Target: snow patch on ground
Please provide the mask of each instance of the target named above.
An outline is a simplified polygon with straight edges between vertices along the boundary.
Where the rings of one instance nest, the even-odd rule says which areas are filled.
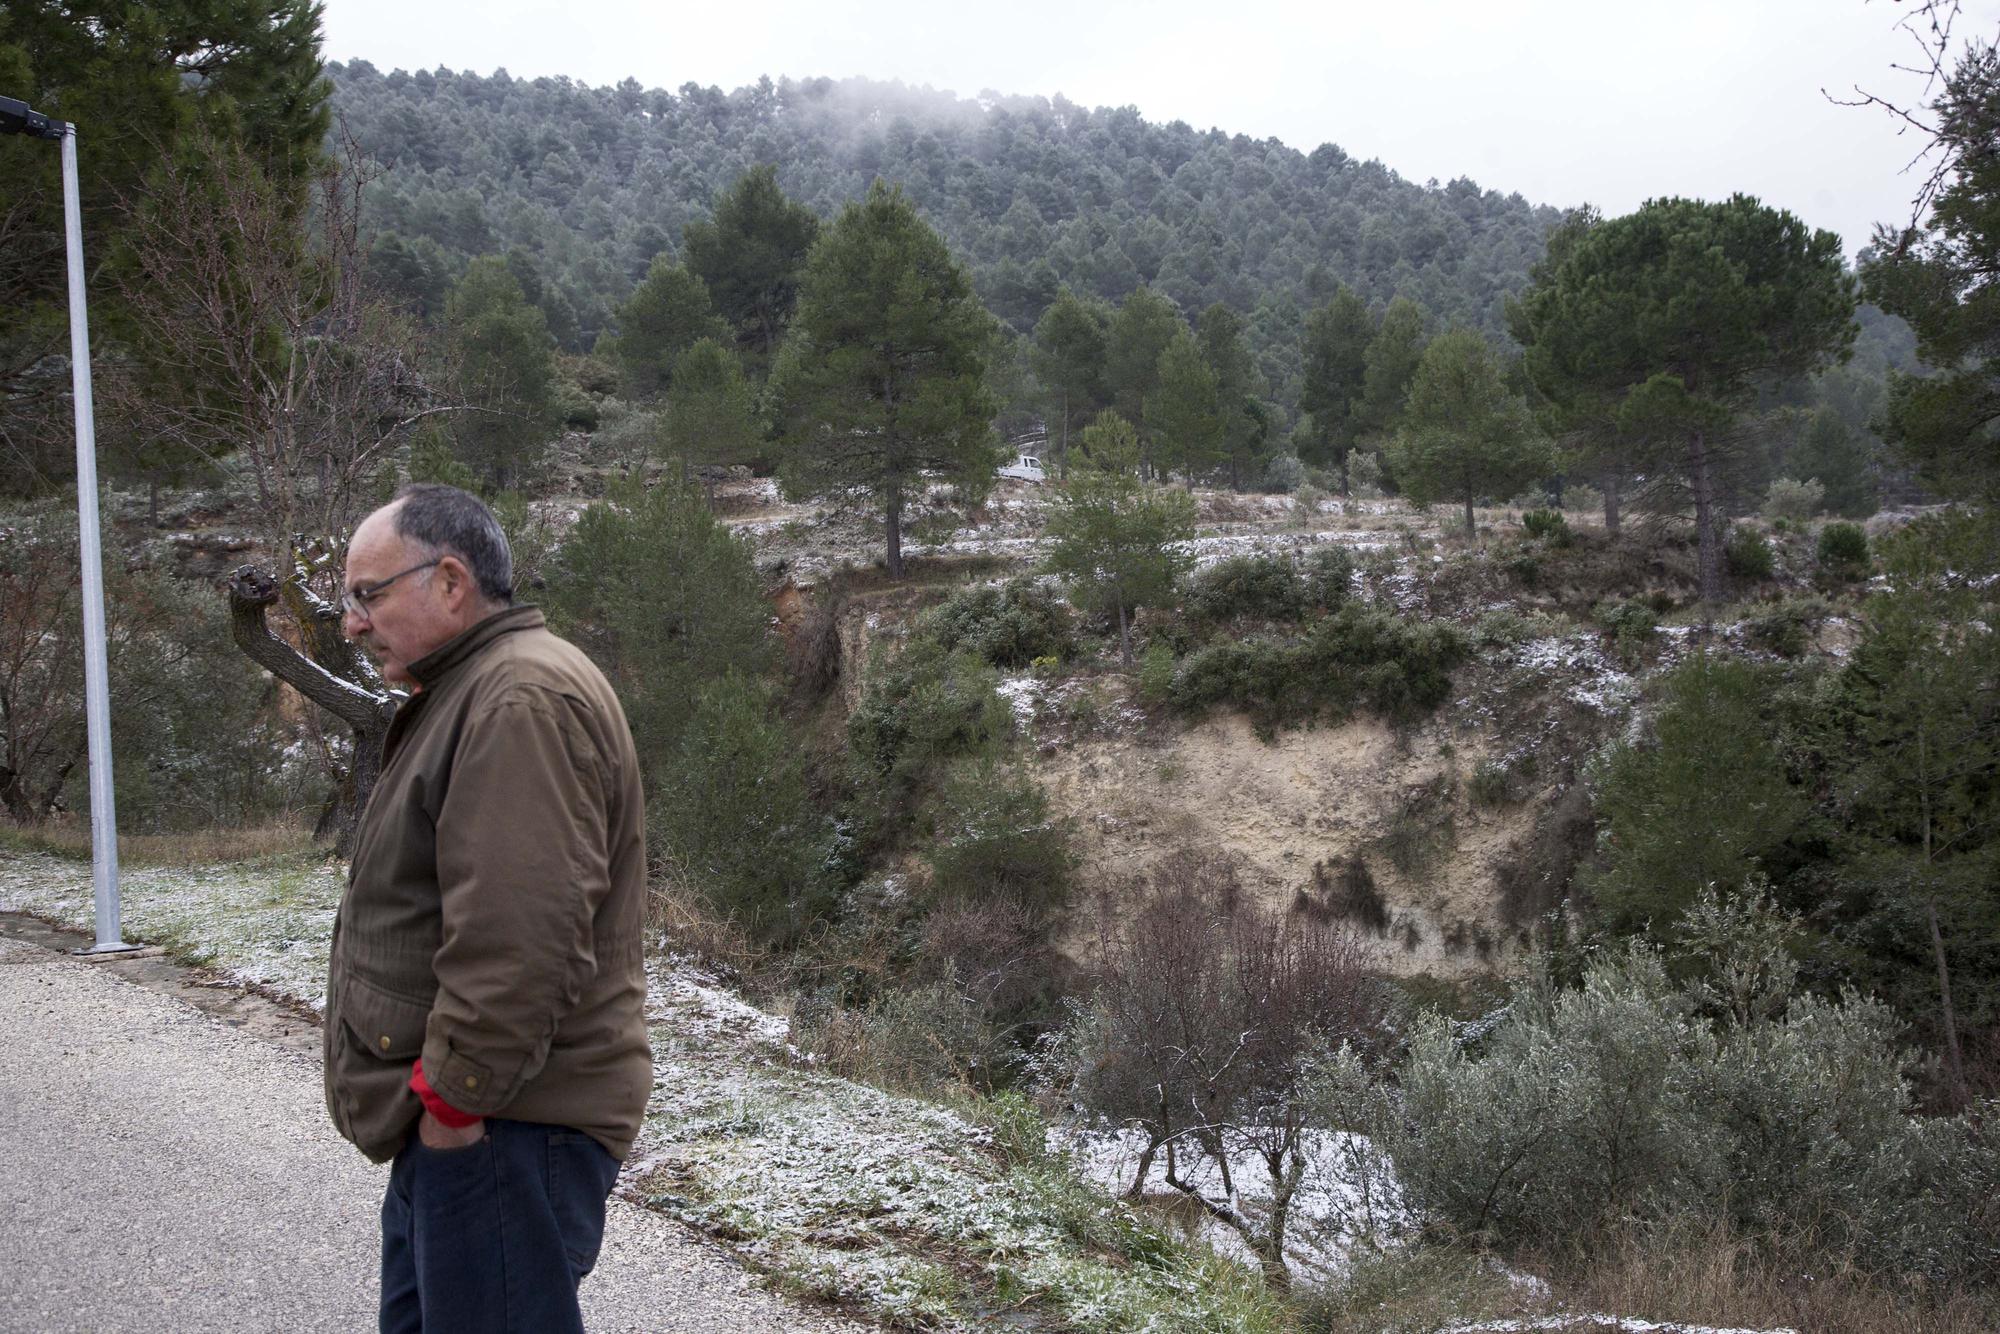
[[[1305,1169],[1292,1201],[1286,1254],[1297,1278],[1312,1286],[1336,1282],[1346,1273],[1351,1247],[1365,1239],[1377,1244],[1407,1233],[1415,1224],[1385,1160],[1365,1137],[1342,1132],[1307,1131],[1304,1140]],[[1066,1154],[1086,1181],[1115,1196],[1131,1189],[1148,1137],[1137,1129],[1071,1126],[1051,1129],[1050,1150]],[[1232,1197],[1224,1190],[1221,1166],[1210,1156],[1181,1154],[1176,1176],[1206,1199],[1228,1205],[1260,1224],[1268,1215],[1271,1193],[1268,1167],[1247,1141],[1229,1143],[1229,1178],[1237,1193]],[[1211,1216],[1202,1218],[1199,1238],[1213,1249],[1249,1266],[1257,1259],[1238,1231]],[[1169,1197],[1177,1192],[1165,1182],[1165,1151],[1155,1158],[1142,1191]]]

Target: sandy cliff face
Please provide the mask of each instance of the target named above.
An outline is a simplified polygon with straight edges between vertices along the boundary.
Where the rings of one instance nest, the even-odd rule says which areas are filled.
[[[1168,726],[1144,734],[1087,740],[1040,755],[1034,766],[1060,813],[1073,819],[1085,885],[1110,885],[1142,875],[1159,859],[1180,848],[1219,852],[1237,862],[1243,884],[1264,904],[1283,911],[1306,911],[1342,896],[1340,880],[1356,857],[1368,869],[1386,918],[1369,929],[1382,967],[1395,973],[1458,973],[1498,964],[1519,943],[1502,918],[1497,876],[1532,832],[1539,801],[1481,808],[1470,799],[1465,782],[1487,750],[1478,740],[1426,729],[1402,737],[1372,718],[1278,735],[1266,743],[1241,716],[1222,716],[1184,728]]]

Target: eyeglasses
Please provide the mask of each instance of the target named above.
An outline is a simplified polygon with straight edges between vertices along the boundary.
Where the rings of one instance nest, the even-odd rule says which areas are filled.
[[[343,615],[356,615],[367,618],[372,607],[396,581],[409,575],[439,565],[441,557],[413,566],[372,584],[354,588],[343,594],[337,604]]]

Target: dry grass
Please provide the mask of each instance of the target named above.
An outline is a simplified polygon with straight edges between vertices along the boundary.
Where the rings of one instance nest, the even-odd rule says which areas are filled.
[[[297,823],[277,822],[259,825],[155,834],[120,835],[118,856],[121,866],[192,866],[255,861],[308,852],[314,847],[309,831]],[[85,862],[92,857],[90,825],[82,821],[27,824],[7,821],[0,824],[0,849],[43,852]]]
[[[755,974],[769,962],[769,950],[756,944],[733,918],[719,914],[700,890],[690,867],[670,855],[653,868],[647,888],[647,935],[673,954],[688,956],[727,977],[747,977]]]
[[[1745,1327],[1789,1327],[1818,1334],[1974,1334],[1996,1328],[1992,1293],[1937,1290],[1916,1282],[1893,1285],[1859,1271],[1846,1258],[1798,1245],[1737,1236],[1722,1228],[1688,1228],[1650,1233],[1633,1232],[1592,1250],[1588,1258],[1553,1264],[1554,1285],[1569,1307],[1658,1320]]]

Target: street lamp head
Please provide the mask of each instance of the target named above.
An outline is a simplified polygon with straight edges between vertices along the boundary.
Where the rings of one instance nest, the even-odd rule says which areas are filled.
[[[26,134],[47,139],[61,139],[68,128],[65,123],[34,110],[21,100],[0,96],[0,133]]]

